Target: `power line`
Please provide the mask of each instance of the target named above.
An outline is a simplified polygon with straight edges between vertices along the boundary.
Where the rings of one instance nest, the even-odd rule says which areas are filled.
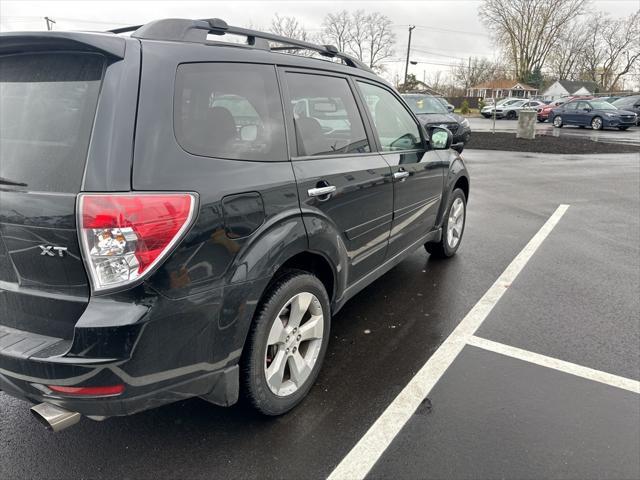
[[[490,34],[477,32],[448,29],[438,27],[422,25],[415,25],[416,28],[429,30],[440,31],[459,34],[465,35],[480,36],[488,38],[492,38]],[[395,24],[391,27],[396,27],[405,28],[409,25],[400,24]]]

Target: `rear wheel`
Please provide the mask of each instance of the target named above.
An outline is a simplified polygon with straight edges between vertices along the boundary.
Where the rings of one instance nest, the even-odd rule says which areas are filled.
[[[543,123],[547,120],[545,118],[541,118],[539,117],[537,118],[538,122]]]
[[[591,122],[591,126],[593,130],[601,130],[603,127],[603,122],[601,118],[599,117],[594,117]]]
[[[553,119],[553,126],[557,128],[562,128],[563,124],[563,120],[561,116],[560,115],[556,115]]]
[[[324,286],[314,275],[293,269],[280,277],[270,288],[255,315],[242,361],[243,395],[260,413],[273,416],[283,414],[295,407],[307,395],[319,373],[329,340],[330,320],[330,302]]]
[[[433,256],[441,258],[445,258],[453,256],[459,247],[465,227],[466,215],[466,197],[464,193],[461,189],[455,189],[452,193],[447,211],[442,228],[442,236],[440,242],[431,242],[425,244],[425,249]]]
[[[516,119],[517,116],[515,111],[509,111],[506,116],[506,117],[508,120],[512,120]]]

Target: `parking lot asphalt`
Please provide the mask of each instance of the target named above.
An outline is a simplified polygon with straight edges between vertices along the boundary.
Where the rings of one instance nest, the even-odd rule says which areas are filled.
[[[331,473],[439,347],[552,214],[562,203],[570,206],[477,331],[479,337],[632,380],[640,379],[640,300],[640,154],[608,155],[547,155],[468,150],[464,154],[472,179],[465,238],[457,257],[439,262],[420,250],[352,299],[333,320],[332,336],[323,370],[309,397],[295,410],[282,418],[262,418],[241,405],[224,410],[199,400],[190,400],[126,418],[113,418],[101,423],[84,420],[79,425],[58,434],[49,433],[30,417],[27,404],[0,393],[0,478],[324,478]],[[472,346],[465,347],[368,474],[373,478],[639,478],[640,472],[640,394]]]
[[[594,141],[610,143],[622,143],[634,145],[640,145],[640,127],[636,126],[632,127],[625,131],[621,131],[616,129],[607,129],[595,131],[588,127],[582,128],[575,126],[565,126],[562,128],[555,128],[549,121],[542,123],[536,121],[536,135],[564,136],[575,136],[586,137]],[[493,119],[479,118],[469,118],[470,125],[473,132],[488,132],[493,131]],[[517,128],[518,120],[495,119],[495,132],[515,132]]]

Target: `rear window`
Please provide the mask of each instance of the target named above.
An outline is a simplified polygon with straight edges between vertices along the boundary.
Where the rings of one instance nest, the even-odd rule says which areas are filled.
[[[265,65],[223,63],[195,63],[179,65],[177,73],[174,101],[174,123],[176,138],[183,149],[190,153],[203,156],[232,159],[264,161],[282,161],[287,159],[282,106],[274,66]]]
[[[76,193],[80,190],[105,62],[104,57],[98,54],[72,53],[0,55],[0,173],[1,183],[7,185],[13,184],[35,191],[68,192]]]

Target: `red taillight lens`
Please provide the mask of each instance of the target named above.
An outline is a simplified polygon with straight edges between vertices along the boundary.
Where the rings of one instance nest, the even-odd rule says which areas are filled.
[[[104,290],[128,284],[141,278],[166,255],[185,232],[190,224],[195,212],[195,196],[191,194],[167,194],[134,193],[130,194],[79,194],[79,226],[84,256],[90,272],[94,291]]]
[[[81,396],[111,396],[118,395],[124,392],[125,387],[122,383],[118,385],[110,386],[86,387],[51,386],[47,387],[54,392],[61,393],[66,395]]]

